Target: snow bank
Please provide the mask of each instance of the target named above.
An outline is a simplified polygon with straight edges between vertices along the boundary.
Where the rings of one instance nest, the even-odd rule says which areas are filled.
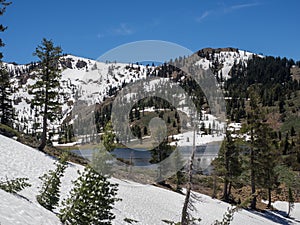
[[[53,167],[54,159],[36,150],[0,135],[0,177],[4,179],[5,175],[9,178],[22,177],[28,177],[32,187],[25,189],[19,193],[27,199],[10,194],[0,190],[0,197],[1,201],[0,208],[0,221],[1,225],[14,225],[18,224],[27,225],[44,225],[61,224],[56,216],[52,213],[39,206],[35,199],[40,185],[39,177]],[[179,221],[183,202],[184,200],[184,195],[173,192],[149,185],[143,185],[136,183],[112,178],[112,182],[118,183],[119,187],[118,196],[124,200],[117,203],[113,211],[116,215],[113,225],[126,224],[123,219],[127,218],[139,221],[136,225],[158,225],[163,224],[162,219]],[[275,212],[269,212],[265,214],[259,214],[244,210],[239,212],[234,216],[233,225],[238,225],[245,224],[250,225],[293,224],[300,224],[296,220],[300,221],[300,204],[297,203],[292,214],[296,219],[287,219]],[[212,199],[208,196],[197,194],[199,201],[195,204],[197,211],[194,212],[194,216],[202,218],[201,224],[210,224],[217,219],[221,219],[229,205],[218,200]],[[83,170],[82,166],[70,163],[62,180],[61,198],[65,198],[72,186],[71,180],[77,179],[77,170]]]

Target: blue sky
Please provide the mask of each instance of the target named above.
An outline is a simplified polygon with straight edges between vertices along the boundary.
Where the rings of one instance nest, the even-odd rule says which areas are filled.
[[[195,51],[205,47],[234,47],[266,55],[283,56],[300,60],[300,31],[299,27],[300,19],[300,1],[296,0],[283,1],[279,0],[192,0],[181,1],[175,0],[155,0],[147,1],[139,0],[118,1],[112,0],[108,1],[94,0],[79,1],[73,0],[53,0],[49,1],[37,0],[12,0],[13,4],[8,7],[6,13],[1,19],[1,23],[9,27],[1,36],[7,46],[1,49],[4,55],[4,61],[14,61],[18,63],[27,63],[37,59],[31,55],[44,36],[53,40],[55,44],[60,45],[65,53],[96,59],[105,52],[119,45],[134,41],[147,40],[160,40],[173,42]]]

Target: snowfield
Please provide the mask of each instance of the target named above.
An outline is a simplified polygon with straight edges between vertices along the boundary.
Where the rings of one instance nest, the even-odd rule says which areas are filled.
[[[27,177],[32,186],[20,192],[20,196],[10,194],[0,190],[0,225],[48,225],[61,224],[55,214],[45,209],[38,204],[35,198],[41,183],[38,177],[42,175],[50,169],[54,168],[53,163],[55,159],[27,146],[6,137],[0,135],[0,178],[6,178]],[[128,224],[123,220],[126,218],[137,220],[139,225],[157,225],[164,224],[162,220],[168,220],[179,221],[184,197],[183,195],[156,187],[149,185],[143,185],[128,181],[112,178],[111,181],[119,184],[118,196],[124,200],[116,203],[114,210],[116,217],[112,224]],[[292,214],[293,219],[288,219],[282,216],[280,211],[276,212],[258,213],[245,210],[240,211],[234,215],[233,225],[239,225],[244,224],[248,225],[289,224],[300,224],[300,203],[297,203]],[[199,201],[195,204],[197,211],[194,212],[194,216],[202,219],[201,224],[210,224],[217,219],[221,220],[223,214],[230,205],[201,194],[197,194]],[[77,170],[83,170],[82,166],[70,163],[62,180],[61,195],[61,199],[65,198],[72,186],[71,181],[77,178]],[[282,202],[278,202],[274,204],[280,210],[286,211],[287,203]]]

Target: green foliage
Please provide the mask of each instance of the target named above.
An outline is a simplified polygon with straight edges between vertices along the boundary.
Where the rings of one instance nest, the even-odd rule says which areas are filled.
[[[109,121],[106,125],[104,131],[104,133],[102,137],[102,142],[106,150],[107,151],[112,152],[115,147],[115,142],[114,144],[115,139],[115,135],[113,131],[112,123]]]
[[[12,95],[10,78],[9,74],[7,70],[3,65],[1,60],[3,56],[1,52],[0,53],[0,123],[4,124],[8,126],[12,127],[13,117],[14,113],[13,112],[12,102],[11,95]],[[0,16],[2,16],[3,15],[5,11],[7,6],[11,4],[12,3],[5,1],[7,0],[0,0],[0,6],[1,4],[0,12]],[[0,26],[0,32],[4,32],[5,31],[7,27],[4,27],[1,23]],[[1,38],[0,39],[0,47],[3,47],[4,45]]]
[[[128,218],[124,218],[124,220],[123,221],[130,224],[138,223],[139,221],[132,219]]]
[[[231,132],[227,131],[226,134],[226,138],[222,145],[217,157],[214,162],[215,170],[216,174],[224,177],[224,185],[223,198],[225,201],[229,201],[229,197],[230,193],[229,188],[229,183],[234,183],[242,172],[242,168],[240,156],[240,151],[237,145],[233,139],[231,135]]]
[[[19,137],[20,135],[17,131],[6,125],[2,124],[0,124],[0,134],[4,135],[8,137],[12,137],[14,136]]]
[[[0,12],[0,16],[1,16],[5,13],[6,9],[6,7],[10,5],[11,3],[12,2],[8,2],[5,0],[0,0],[0,7],[1,5]],[[0,32],[3,32],[8,28],[6,27],[1,24],[0,25]],[[0,39],[0,47],[3,47],[4,45],[4,44],[1,38]],[[0,52],[0,61],[2,60],[3,56],[2,52],[1,54]]]
[[[116,198],[117,192],[117,184],[112,184],[108,181],[106,177],[98,173],[91,167],[86,167],[82,173],[79,172],[79,178],[74,182],[74,186],[70,193],[70,197],[63,202],[63,208],[60,212],[60,218],[63,223],[67,225],[80,224],[108,225],[112,224],[111,222],[115,217],[111,211],[116,201],[121,199]]]
[[[223,216],[223,217],[222,221],[218,221],[218,220],[213,223],[212,225],[229,225],[233,219],[233,216],[237,208],[235,208],[231,207],[233,208],[228,208],[224,215]]]
[[[13,114],[13,109],[11,97],[12,93],[11,88],[11,84],[9,74],[6,69],[6,67],[5,69],[0,61],[0,123],[4,124],[8,126],[12,127],[14,112]]]
[[[286,192],[288,204],[288,210],[287,215],[288,217],[291,211],[294,207],[294,202],[293,189],[299,188],[300,182],[297,178],[297,174],[288,167],[284,165],[279,165],[275,167],[275,170],[278,175],[278,180],[286,186]]]
[[[115,135],[113,131],[112,123],[109,121],[106,125],[102,137],[102,141],[97,149],[93,152],[91,164],[95,171],[96,171],[102,175],[109,175],[111,172],[112,168],[112,164],[110,163],[113,159],[113,157],[107,152],[110,152],[114,150],[116,146],[115,141],[114,143],[115,137]]]
[[[110,175],[112,171],[112,165],[110,162],[114,159],[111,154],[107,152],[106,148],[102,145],[100,143],[100,146],[94,151],[92,156],[91,165],[94,169],[94,170],[103,175]]]
[[[38,150],[43,150],[46,145],[47,141],[47,126],[49,121],[51,122],[55,120],[60,114],[60,105],[59,101],[62,94],[60,90],[60,81],[61,75],[59,67],[59,60],[61,56],[62,50],[60,47],[55,47],[52,41],[44,38],[42,41],[41,45],[39,45],[34,53],[40,60],[40,68],[36,77],[36,83],[31,86],[29,93],[33,95],[33,99],[31,103],[33,108],[35,106],[43,117],[41,143]]]
[[[288,197],[289,207],[289,211],[293,210],[294,208],[294,204],[295,200],[293,194],[292,188],[289,188],[288,191]],[[289,212],[288,215],[289,217]]]
[[[166,220],[162,220],[162,222],[163,222],[170,225],[181,225],[181,222],[177,222],[177,223],[173,221]]]
[[[61,181],[60,180],[66,168],[66,157],[63,157],[60,161],[55,163],[56,164],[56,168],[55,170],[51,170],[46,174],[45,174],[41,177],[40,178],[43,182],[42,188],[36,198],[40,205],[41,205],[45,208],[51,211],[57,206],[58,206],[60,196],[59,191]]]
[[[196,218],[192,217],[188,222],[188,224],[186,225],[196,225],[200,223],[201,221],[201,219],[200,218]],[[167,224],[174,225],[179,225],[183,224],[180,222],[176,222],[167,220],[163,220],[161,221]]]
[[[32,185],[27,182],[30,179],[26,178],[18,178],[10,180],[7,179],[7,176],[5,181],[1,180],[0,181],[0,189],[1,189],[7,192],[16,194],[18,192],[22,190],[27,187],[29,187]]]
[[[180,192],[182,191],[181,185],[183,185],[185,181],[185,177],[183,171],[182,171],[185,164],[184,158],[183,158],[182,154],[181,154],[179,149],[175,149],[174,153],[173,151],[174,157],[173,161],[175,165],[174,166],[175,171],[177,171],[175,175],[175,182],[176,186],[175,191]]]

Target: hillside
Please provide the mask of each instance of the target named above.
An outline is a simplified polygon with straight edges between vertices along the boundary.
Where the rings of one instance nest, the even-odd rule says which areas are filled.
[[[1,205],[0,203],[0,223],[3,225],[13,225],[20,224],[25,225],[60,224],[55,215],[39,206],[35,198],[41,183],[38,177],[53,167],[54,159],[36,150],[26,146],[6,137],[0,136],[0,147],[1,151],[0,160],[0,178],[9,177],[7,178],[27,177],[33,186],[20,192],[21,197],[7,193],[0,190]],[[180,194],[149,185],[144,185],[124,180],[120,180],[112,178],[112,181],[119,184],[118,196],[124,200],[117,203],[113,211],[117,217],[112,224],[126,224],[123,219],[128,218],[140,221],[135,224],[147,225],[162,225],[161,219],[179,221],[184,196]],[[237,212],[232,223],[238,225],[247,223],[247,225],[297,224],[300,224],[300,204],[296,203],[292,216],[296,219],[288,219],[282,216],[282,211],[269,211],[261,213],[244,210]],[[229,204],[220,201],[201,194],[196,194],[200,199],[196,204],[197,211],[194,212],[194,216],[201,217],[202,221],[200,224],[210,224],[217,219],[221,219]],[[65,198],[71,188],[71,180],[77,179],[77,170],[82,170],[82,166],[70,163],[62,180],[61,195],[61,199]],[[285,210],[287,203],[281,202],[277,202],[273,205],[280,210]]]
[[[127,84],[143,79],[149,76],[163,76],[161,67],[155,67],[132,64],[125,64],[105,62],[105,63],[70,55],[65,55],[60,60],[62,75],[60,81],[61,87],[57,91],[65,95],[58,100],[62,105],[60,118],[50,124],[53,140],[57,141],[59,137],[57,135],[62,128],[60,124],[70,120],[71,113],[75,104],[83,101],[86,105],[96,104],[102,104],[107,99],[115,97],[118,92]],[[35,134],[40,131],[41,119],[38,108],[33,108],[31,101],[33,97],[30,93],[30,86],[35,83],[37,71],[39,67],[39,63],[33,63],[26,65],[18,65],[6,63],[5,65],[12,78],[13,104],[17,116],[15,119],[15,129],[21,132],[31,134]],[[194,64],[204,70],[212,69],[218,80],[225,80],[231,77],[231,68],[236,64],[240,64],[247,65],[247,61],[252,58],[255,54],[240,50],[231,48],[225,48],[223,49],[205,49],[198,52],[200,59]],[[185,81],[184,76],[180,80]]]

